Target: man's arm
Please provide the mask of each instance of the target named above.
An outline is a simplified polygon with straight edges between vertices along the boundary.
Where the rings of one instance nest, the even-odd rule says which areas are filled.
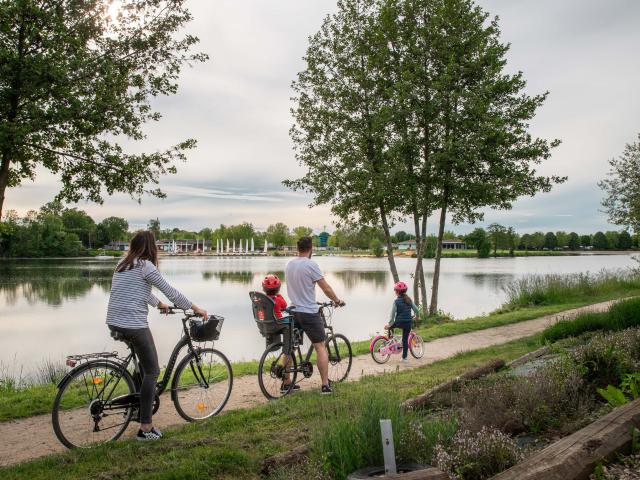
[[[330,299],[338,306],[345,303],[339,299],[332,288],[324,278],[322,278],[316,282],[317,284],[329,299]]]

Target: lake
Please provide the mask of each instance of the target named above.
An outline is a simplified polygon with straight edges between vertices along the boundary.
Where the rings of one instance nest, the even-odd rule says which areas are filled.
[[[68,354],[117,350],[124,352],[123,345],[112,341],[104,324],[112,273],[115,264],[114,260],[68,259],[0,261],[0,367],[15,373],[30,373],[43,359],[61,360]],[[169,281],[196,303],[226,318],[220,341],[215,344],[232,360],[257,359],[264,349],[264,342],[253,322],[248,292],[260,288],[261,279],[268,273],[275,273],[282,277],[285,264],[289,259],[285,257],[162,257],[160,269]],[[634,264],[630,254],[480,259],[442,259],[439,307],[459,319],[488,312],[501,305],[505,297],[502,287],[517,278],[529,274],[591,272],[624,268]],[[333,319],[334,329],[354,340],[366,339],[381,329],[387,320],[393,298],[392,281],[386,258],[315,257],[337,294],[347,302],[347,307],[335,311]],[[179,316],[164,316],[152,311],[150,321],[162,365],[166,363],[170,353],[181,332]],[[409,283],[415,260],[398,257],[397,263],[401,279]],[[433,260],[425,260],[425,270],[432,270]],[[286,287],[282,292],[286,298]]]

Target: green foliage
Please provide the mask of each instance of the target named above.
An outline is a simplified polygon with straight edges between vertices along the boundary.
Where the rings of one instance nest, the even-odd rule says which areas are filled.
[[[640,397],[640,373],[624,374],[619,388],[609,384],[605,389],[598,388],[597,391],[611,406],[615,407],[622,406],[630,401]],[[638,438],[633,438],[636,443]]]
[[[569,235],[567,245],[569,249],[570,250],[574,251],[579,249],[580,247],[580,238],[577,233],[573,232],[572,231]]]
[[[626,231],[621,231],[618,237],[618,241],[617,248],[624,250],[630,249],[631,248],[633,243],[632,240],[631,235]]]
[[[268,227],[266,231],[266,238],[269,242],[273,244],[275,248],[279,248],[288,245],[291,235],[288,227],[283,223],[280,222],[275,224]]]
[[[97,229],[98,237],[100,244],[105,245],[111,242],[118,241],[124,241],[128,239],[128,230],[129,226],[127,221],[120,217],[111,216],[113,217],[107,217],[98,224]]]
[[[629,401],[622,391],[622,390],[611,385],[610,385],[605,388],[607,389],[598,388],[597,391],[612,407],[616,407],[621,406],[629,402]]]
[[[153,97],[175,94],[181,68],[186,64],[205,60],[207,55],[189,53],[198,40],[193,34],[175,38],[192,18],[183,1],[121,0],[117,22],[106,14],[111,3],[107,0],[84,2],[64,0],[55,3],[27,1],[3,2],[0,7],[0,96],[0,135],[2,146],[0,177],[0,215],[6,187],[19,186],[23,181],[33,179],[37,168],[45,168],[56,174],[62,185],[58,198],[74,202],[84,199],[102,203],[105,193],[123,192],[138,197],[146,193],[160,197],[164,196],[161,190],[152,187],[162,175],[176,172],[175,162],[185,160],[184,150],[194,147],[195,141],[187,140],[165,150],[149,153],[126,153],[121,142],[141,141],[145,138],[144,124],[159,120],[160,114],[151,108]]]
[[[547,232],[545,236],[544,247],[550,250],[554,250],[558,245],[556,235],[552,232]]]
[[[491,245],[488,241],[484,241],[479,245],[478,250],[478,257],[481,258],[489,258],[491,250]]]
[[[637,142],[626,145],[622,155],[609,161],[610,168],[607,178],[597,184],[604,190],[606,197],[601,201],[611,223],[629,228],[636,232],[640,232],[640,133]]]
[[[598,231],[594,235],[592,239],[592,245],[595,249],[602,250],[608,249],[609,247],[608,239],[607,238],[603,232]]]
[[[632,270],[627,270],[616,272],[603,271],[596,274],[586,273],[563,275],[531,275],[523,277],[504,287],[507,297],[504,308],[513,308],[537,305],[546,305],[571,301],[573,299],[594,297],[609,292],[635,290],[640,288],[640,275]]]
[[[384,253],[384,248],[382,242],[378,239],[373,239],[370,244],[370,248],[374,256],[378,257],[382,257]]]

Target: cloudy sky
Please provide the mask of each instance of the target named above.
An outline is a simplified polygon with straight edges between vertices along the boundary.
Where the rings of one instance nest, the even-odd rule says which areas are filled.
[[[153,105],[165,116],[160,122],[149,126],[146,147],[161,149],[189,137],[198,138],[198,149],[188,153],[188,162],[179,166],[179,173],[161,180],[168,197],[164,200],[144,198],[141,205],[121,194],[107,199],[104,205],[79,204],[98,220],[111,215],[126,217],[133,227],[144,226],[149,218],[158,216],[163,226],[194,228],[249,221],[261,229],[277,221],[320,229],[333,223],[327,207],[308,208],[309,197],[283,189],[280,180],[300,175],[288,134],[290,123],[290,83],[302,68],[308,37],[318,29],[324,17],[335,9],[335,1],[265,0],[192,0],[189,5],[195,17],[188,30],[201,38],[200,49],[208,53],[212,60],[184,71],[178,95],[156,100]],[[625,144],[634,141],[640,129],[640,64],[637,60],[640,49],[640,2],[636,0],[479,0],[488,13],[499,16],[503,40],[511,43],[508,69],[524,71],[530,94],[550,90],[550,96],[532,125],[534,134],[547,138],[560,138],[563,143],[541,169],[543,173],[569,176],[569,181],[548,193],[518,201],[510,212],[486,212],[486,224],[494,221],[513,226],[519,231],[571,229],[581,233],[611,228],[598,207],[602,195],[596,184],[607,172],[607,159],[620,154]],[[59,189],[56,178],[42,171],[35,182],[8,191],[6,206],[23,213],[50,200]],[[465,225],[454,229],[465,232],[473,227]]]

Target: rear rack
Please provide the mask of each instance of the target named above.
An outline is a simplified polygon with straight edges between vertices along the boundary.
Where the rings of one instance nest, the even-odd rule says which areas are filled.
[[[84,354],[74,355],[70,355],[66,357],[66,365],[70,367],[75,367],[77,363],[86,362],[93,359],[104,358],[113,358],[118,357],[118,352],[115,351],[111,352],[101,352]]]

